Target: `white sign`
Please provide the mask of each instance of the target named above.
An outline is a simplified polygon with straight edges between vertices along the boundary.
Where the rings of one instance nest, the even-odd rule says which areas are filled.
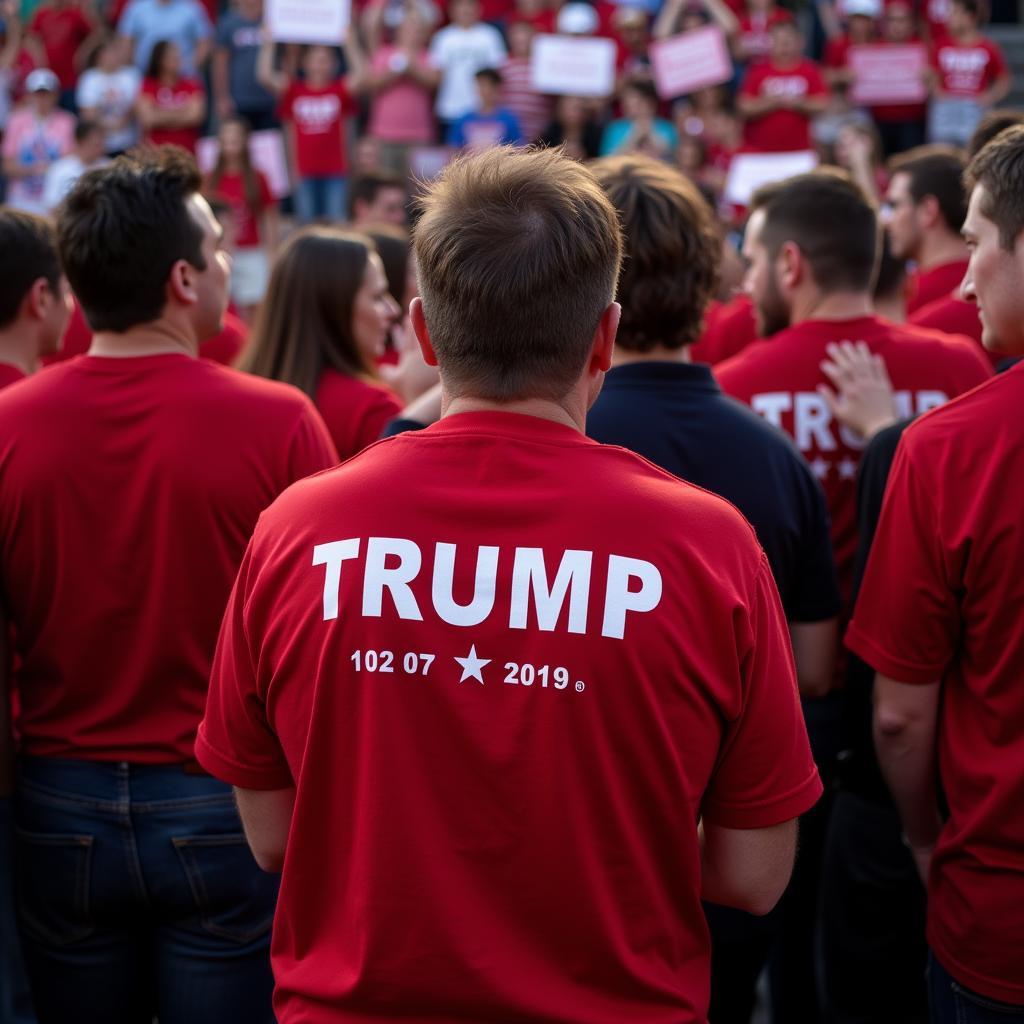
[[[851,46],[848,56],[848,65],[854,76],[851,97],[854,103],[862,105],[909,104],[923,103],[928,97],[926,78],[928,67],[927,51],[922,43],[902,45],[880,44]]]
[[[336,46],[344,40],[350,20],[351,0],[265,0],[265,24],[273,41],[284,42],[322,44]]]
[[[278,200],[289,194],[291,190],[282,134],[279,130],[266,130],[250,134],[250,158],[254,167],[264,175],[272,196]],[[209,136],[199,140],[196,149],[196,158],[200,171],[205,175],[209,174],[215,166],[219,150],[217,137]]]
[[[813,170],[818,164],[818,157],[812,150],[780,153],[739,153],[734,157],[730,166],[724,190],[724,198],[733,205],[746,206],[757,189],[762,186]]]
[[[667,39],[656,41],[650,45],[649,52],[653,76],[657,90],[662,99],[670,99],[691,93],[699,89],[729,81],[733,76],[733,67],[724,35],[717,26],[710,25]]]
[[[541,34],[534,39],[531,52],[531,83],[536,92],[553,95],[569,95],[585,97],[607,97],[613,93],[615,82],[616,47],[612,40],[603,38],[550,35]]]

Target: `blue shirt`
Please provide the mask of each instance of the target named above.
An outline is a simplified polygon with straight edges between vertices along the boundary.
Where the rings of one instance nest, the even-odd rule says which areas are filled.
[[[524,141],[518,120],[512,112],[505,108],[499,108],[490,114],[476,113],[467,114],[453,122],[448,131],[447,141],[449,145],[461,148],[466,147],[475,150],[485,149],[497,145],[522,145]]]
[[[197,44],[211,36],[213,31],[205,8],[195,0],[132,0],[120,19],[117,30],[119,35],[130,38],[134,45],[134,63],[145,74],[152,49],[157,42],[164,40],[177,43],[182,55],[182,74],[187,77],[195,77],[197,73],[194,57]]]

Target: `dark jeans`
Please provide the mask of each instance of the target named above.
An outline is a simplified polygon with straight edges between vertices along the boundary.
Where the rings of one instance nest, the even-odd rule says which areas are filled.
[[[976,993],[957,982],[935,958],[931,953],[928,964],[928,985],[932,1024],[1024,1024],[1024,1005],[1011,1005]]]
[[[825,849],[820,906],[825,990],[829,1024],[927,1024],[925,913],[925,893],[909,851],[902,842],[902,827],[895,808],[841,789],[835,796]]]
[[[4,1024],[32,1024],[35,1020],[17,932],[14,910],[13,853],[13,832],[11,799],[0,797],[0,1021]]]
[[[884,155],[888,157],[893,155],[924,144],[926,135],[926,128],[924,120],[904,122],[876,122],[883,148]]]
[[[273,983],[269,963],[269,940],[278,880],[259,871],[245,841],[229,787],[209,776],[186,773],[181,765],[150,766],[25,757],[20,764],[15,809],[17,906],[25,957],[40,1024],[149,1024],[156,1015],[162,1024],[218,1024],[225,1021],[270,1022]]]

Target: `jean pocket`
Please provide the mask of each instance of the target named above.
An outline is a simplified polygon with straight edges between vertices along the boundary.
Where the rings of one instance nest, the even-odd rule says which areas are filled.
[[[969,1024],[1007,1024],[1024,1021],[1024,1006],[1008,1004],[989,998],[964,987],[953,979],[950,986],[955,1000],[958,1021],[963,1021]]]
[[[256,865],[243,833],[173,838],[172,842],[178,854],[203,926],[212,935],[242,944],[251,942],[269,933],[272,925],[278,889],[278,879],[261,871]]]
[[[91,835],[36,833],[15,826],[15,870],[17,911],[21,926],[29,937],[50,946],[65,946],[84,940],[92,934],[94,926],[90,918],[90,892],[93,840]]]

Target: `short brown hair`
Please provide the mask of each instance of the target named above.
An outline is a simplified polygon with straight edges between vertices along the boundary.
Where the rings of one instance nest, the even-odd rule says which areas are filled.
[[[981,149],[1005,130],[1024,123],[1024,112],[1010,109],[999,108],[988,111],[979,122],[967,145],[966,150],[968,160],[973,159]]]
[[[795,242],[807,260],[816,283],[826,293],[841,291],[869,291],[873,285],[878,261],[880,228],[876,210],[860,187],[844,172],[830,168],[799,175],[757,190],[750,203],[751,211],[764,210],[765,218],[760,241],[773,257],[786,241]]]
[[[968,191],[981,184],[985,189],[985,201],[981,207],[982,214],[998,226],[1001,248],[1012,252],[1024,228],[1024,124],[1005,129],[976,155],[965,172],[964,180]]]
[[[51,291],[56,295],[60,284],[61,270],[57,253],[56,233],[50,221],[30,213],[0,207],[0,328],[7,327],[17,318],[22,303],[38,279],[45,279]]]
[[[722,244],[712,212],[695,186],[683,174],[652,158],[637,155],[605,158],[590,166],[619,213],[624,235],[625,257],[619,283],[619,300],[624,308],[615,344],[632,351],[647,352],[658,346],[676,349],[696,341],[701,333],[704,313],[717,288]]]
[[[621,234],[615,210],[590,171],[556,149],[529,151],[498,147],[453,161],[417,202],[423,213],[413,233],[423,310],[448,392],[500,402],[532,397],[564,398],[582,372],[603,312],[613,299],[621,258]]]
[[[914,148],[891,158],[888,168],[892,176],[898,173],[907,175],[909,192],[915,203],[919,205],[927,196],[933,196],[936,200],[945,223],[951,232],[959,234],[966,216],[967,198],[962,183],[964,161],[960,152],[954,148],[942,145],[928,145]]]

